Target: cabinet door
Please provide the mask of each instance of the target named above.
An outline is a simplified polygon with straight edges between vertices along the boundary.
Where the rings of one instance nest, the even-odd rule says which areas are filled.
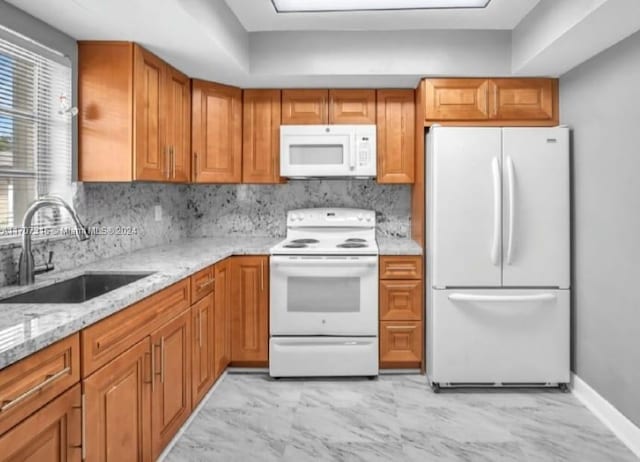
[[[0,437],[0,457],[3,461],[20,462],[79,462],[82,458],[82,441],[81,426],[82,410],[80,385],[78,384],[60,396]]]
[[[194,80],[192,95],[192,120],[193,182],[200,183],[240,183],[242,174],[242,91],[238,88],[198,80]]]
[[[86,460],[94,462],[144,461],[152,461],[151,448],[151,345],[149,339],[145,338],[134,346],[85,379],[83,383],[85,398]]]
[[[166,77],[164,94],[166,99],[163,113],[166,129],[166,144],[169,150],[170,163],[169,182],[186,183],[190,181],[191,167],[191,112],[190,108],[191,102],[190,80],[187,76],[169,66],[166,66]]]
[[[208,392],[214,381],[214,294],[210,293],[191,307],[192,325],[192,409],[196,406],[204,396]]]
[[[153,333],[151,337],[153,352],[152,356],[154,373],[152,399],[152,453],[155,460],[189,416],[191,409],[191,322],[190,309],[178,316]]]
[[[222,374],[231,361],[231,293],[230,260],[227,259],[215,265],[215,332],[214,336],[215,342],[214,352],[215,360],[214,374],[216,379]]]
[[[265,366],[268,361],[268,257],[260,256],[242,256],[231,259],[231,284],[232,290],[231,299],[232,321],[232,351],[231,362],[235,363],[254,366]]]
[[[436,121],[479,121],[489,119],[489,106],[488,101],[489,83],[488,79],[427,79],[425,83],[425,118],[428,123]]]
[[[380,320],[385,321],[404,320],[421,320],[423,308],[422,299],[422,281],[418,280],[380,280]]]
[[[328,111],[328,98],[329,94],[328,90],[282,90],[282,125],[329,124]]]
[[[165,144],[164,129],[161,125],[162,109],[163,77],[165,70],[165,63],[154,55],[138,46],[134,46],[134,133],[135,151],[134,160],[135,164],[134,175],[134,180],[141,181],[164,181],[169,179],[169,154]]]
[[[379,90],[377,96],[377,183],[414,183],[415,136],[415,98],[413,90]]]
[[[527,121],[527,125],[558,125],[557,96],[557,80],[544,78],[513,78],[509,79],[491,79],[491,95],[489,103],[491,107],[491,118],[506,122],[511,121]]]
[[[242,179],[243,183],[280,183],[279,170],[280,144],[279,131],[281,116],[281,92],[277,90],[244,90],[243,117],[243,170]]]
[[[421,366],[423,348],[422,322],[416,321],[395,322],[391,321],[384,321],[380,323],[380,368],[417,368]]]
[[[334,89],[329,91],[329,124],[376,124],[376,94],[375,90],[363,89]]]

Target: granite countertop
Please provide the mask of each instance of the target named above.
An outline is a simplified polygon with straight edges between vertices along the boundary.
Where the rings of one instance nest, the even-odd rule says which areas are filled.
[[[153,272],[151,275],[83,303],[71,304],[0,304],[0,365],[1,369],[131,305],[231,255],[253,255],[268,254],[270,247],[281,241],[281,237],[232,236],[226,237],[191,239],[165,245],[140,250],[132,253],[97,261],[72,270],[38,277],[35,286],[13,286],[0,288],[0,300],[8,297],[66,280],[87,272],[111,272],[130,273]],[[422,255],[422,249],[414,240],[398,238],[377,238],[380,255]]]
[[[377,237],[377,241],[380,255],[422,255],[423,253],[422,247],[415,241],[407,238],[399,238]]]
[[[123,272],[127,273],[154,272],[151,275],[83,303],[71,304],[0,304],[0,365],[1,369],[137,302],[231,255],[251,255],[268,254],[270,248],[283,239],[270,237],[232,237],[192,239],[145,249],[128,254],[102,260],[68,271],[38,277],[35,285],[27,287],[21,286],[0,287],[0,299],[42,287],[71,278],[86,272]]]

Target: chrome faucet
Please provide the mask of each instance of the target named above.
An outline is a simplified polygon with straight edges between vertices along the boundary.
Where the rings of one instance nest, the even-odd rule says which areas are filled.
[[[55,196],[44,196],[31,203],[24,215],[22,223],[22,251],[19,261],[19,276],[18,283],[21,285],[33,284],[35,280],[35,275],[44,272],[49,271],[53,269],[52,258],[52,252],[49,256],[49,262],[40,267],[35,267],[32,251],[32,243],[31,228],[33,217],[38,210],[45,207],[61,207],[67,210],[75,223],[76,227],[75,233],[78,240],[83,241],[88,240],[90,236],[73,207],[66,202],[62,198]]]

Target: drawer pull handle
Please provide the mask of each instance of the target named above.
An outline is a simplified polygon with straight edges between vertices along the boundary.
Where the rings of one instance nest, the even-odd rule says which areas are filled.
[[[47,375],[46,379],[41,383],[25,392],[20,395],[12,400],[5,400],[0,407],[0,412],[4,412],[12,408],[40,391],[50,384],[54,382],[62,377],[66,375],[72,370],[69,366],[56,373],[51,375]]]
[[[215,282],[215,279],[211,279],[198,285],[197,288],[198,291],[202,290],[207,287],[211,285]]]
[[[413,325],[415,326],[387,326],[386,328],[389,330],[412,330],[416,329],[417,326]]]

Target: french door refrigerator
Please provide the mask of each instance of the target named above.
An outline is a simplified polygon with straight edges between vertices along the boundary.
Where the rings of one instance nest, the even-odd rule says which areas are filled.
[[[428,222],[427,269],[428,279],[427,302],[427,374],[435,392],[442,386],[567,386],[570,374],[570,209],[569,132],[567,128],[480,128],[435,126],[427,136],[427,182]]]

